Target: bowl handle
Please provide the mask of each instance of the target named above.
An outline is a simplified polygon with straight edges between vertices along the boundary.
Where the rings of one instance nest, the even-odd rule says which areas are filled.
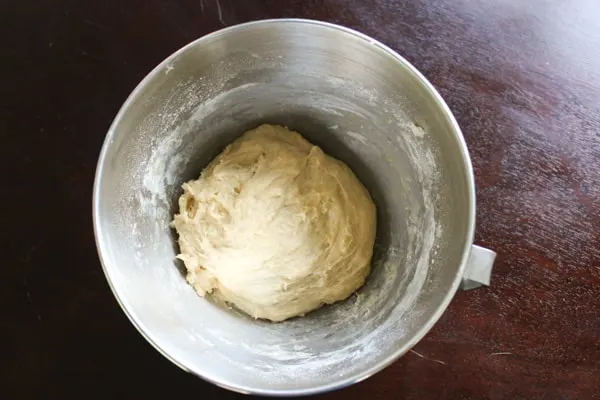
[[[496,257],[496,253],[493,251],[476,245],[472,245],[469,258],[460,288],[462,290],[469,290],[481,287],[482,286],[489,286],[490,282],[490,278],[494,261]]]

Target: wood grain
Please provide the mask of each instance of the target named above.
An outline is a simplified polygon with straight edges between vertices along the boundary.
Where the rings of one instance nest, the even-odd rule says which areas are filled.
[[[4,213],[0,291],[3,318],[0,381],[9,398],[140,396],[151,398],[166,396],[231,399],[243,397],[215,387],[177,369],[150,347],[123,315],[106,284],[97,256],[93,237],[90,204],[95,163],[107,128],[127,95],[156,64],[184,44],[224,26],[261,18],[300,17],[325,20],[355,28],[390,45],[420,69],[443,94],[463,129],[475,169],[478,201],[476,241],[499,252],[490,289],[459,293],[432,332],[407,355],[382,372],[357,385],[318,398],[421,399],[600,399],[600,2],[593,0],[404,0],[138,0],[104,1],[40,0],[33,2],[10,0],[0,4],[1,65],[0,100],[2,147],[0,166],[3,188],[0,205]]]

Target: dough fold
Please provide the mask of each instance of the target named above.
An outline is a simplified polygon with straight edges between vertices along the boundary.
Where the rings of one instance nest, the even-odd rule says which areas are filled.
[[[179,236],[180,253],[177,257],[183,261],[188,271],[187,280],[201,296],[213,292],[253,317],[278,321],[302,315],[321,306],[345,299],[361,286],[369,273],[376,228],[376,208],[368,192],[345,164],[327,155],[318,147],[311,144],[299,134],[280,126],[262,125],[247,132],[231,144],[207,166],[198,179],[183,184],[184,193],[179,200],[179,211],[172,223]]]

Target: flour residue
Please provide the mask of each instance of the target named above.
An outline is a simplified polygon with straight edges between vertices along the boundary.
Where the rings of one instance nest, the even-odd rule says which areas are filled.
[[[347,79],[330,77],[319,88],[309,84],[314,77],[297,74],[261,81],[261,74],[251,75],[253,82],[244,82],[244,72],[254,71],[258,62],[265,71],[286,62],[282,57],[257,57],[246,54],[241,62],[224,62],[216,67],[214,75],[178,83],[173,91],[157,101],[158,105],[137,128],[139,149],[132,154],[130,186],[126,191],[133,194],[134,204],[122,212],[123,223],[132,235],[135,267],[154,280],[155,297],[171,327],[167,336],[151,335],[159,346],[165,341],[180,343],[180,347],[168,344],[169,354],[189,369],[200,371],[210,366],[239,371],[256,379],[276,385],[287,385],[298,380],[319,382],[329,374],[350,376],[365,365],[372,365],[395,350],[394,344],[413,331],[412,322],[419,318],[415,304],[426,279],[440,226],[436,221],[435,209],[438,180],[435,150],[428,141],[425,129],[413,123],[401,106],[405,100],[363,87]],[[335,156],[335,146],[342,146],[360,161],[342,160],[350,165],[369,188],[380,210],[382,231],[376,246],[371,275],[366,285],[346,301],[320,309],[304,317],[277,324],[253,320],[235,310],[195,295],[175,266],[174,235],[168,226],[182,181],[197,176],[212,155],[254,123],[287,121],[287,115],[311,115],[326,121],[322,135],[332,135],[338,142],[325,150]],[[326,148],[329,142],[325,136],[314,135]],[[165,79],[175,79],[172,69],[162,75]],[[204,355],[201,361],[192,355],[200,349]]]

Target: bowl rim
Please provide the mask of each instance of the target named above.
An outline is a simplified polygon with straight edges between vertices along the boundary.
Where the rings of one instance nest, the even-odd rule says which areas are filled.
[[[435,88],[416,67],[395,51],[381,42],[353,29],[332,23],[310,19],[292,18],[275,18],[258,20],[229,26],[198,38],[171,54],[146,75],[126,99],[110,126],[102,146],[97,164],[93,186],[92,209],[94,234],[98,255],[107,281],[115,298],[128,318],[142,336],[162,355],[180,368],[222,388],[244,394],[285,397],[310,395],[337,390],[362,381],[387,367],[409,351],[413,347],[430,331],[446,309],[458,289],[465,271],[473,241],[476,212],[476,201],[473,170],[466,143],[461,130],[449,107]],[[104,255],[107,251],[107,245],[103,240],[100,210],[100,191],[106,155],[112,143],[116,128],[120,123],[129,107],[143,89],[160,73],[166,68],[180,55],[208,40],[237,31],[260,25],[272,25],[289,24],[313,25],[323,28],[336,30],[362,40],[388,54],[412,74],[435,101],[445,115],[458,143],[466,177],[470,205],[468,215],[466,238],[458,271],[441,302],[430,318],[406,344],[363,371],[342,379],[333,378],[331,383],[300,389],[269,389],[244,386],[212,376],[206,371],[196,370],[171,356],[152,337],[141,322],[136,320],[116,289],[111,278],[110,266]]]

